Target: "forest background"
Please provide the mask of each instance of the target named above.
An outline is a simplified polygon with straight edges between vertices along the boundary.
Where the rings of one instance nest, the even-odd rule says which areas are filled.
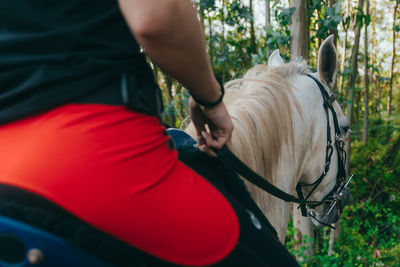
[[[315,229],[315,237],[307,243],[314,248],[314,256],[306,253],[307,247],[298,246],[299,241],[295,241],[296,231],[290,224],[286,240],[286,245],[292,254],[296,255],[303,266],[400,266],[400,117],[399,62],[398,53],[400,41],[400,0],[292,0],[288,1],[252,0],[195,0],[195,4],[206,36],[208,53],[216,73],[225,82],[242,76],[246,70],[255,65],[267,63],[268,57],[277,48],[286,61],[305,59],[312,69],[316,69],[317,52],[323,40],[331,34],[335,35],[338,57],[338,77],[334,90],[351,124],[352,129],[349,167],[355,178],[351,185],[352,195],[351,202],[342,215],[336,231],[331,233],[326,229]],[[163,114],[164,122],[170,126],[179,128],[184,124],[187,117],[187,107],[188,93],[182,86],[153,65],[154,72],[162,89],[165,108]]]

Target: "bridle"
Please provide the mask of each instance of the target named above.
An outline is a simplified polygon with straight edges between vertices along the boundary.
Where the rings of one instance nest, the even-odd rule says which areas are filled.
[[[344,140],[340,138],[341,132],[336,112],[333,107],[333,102],[337,100],[334,94],[330,96],[318,79],[309,74],[305,74],[310,78],[317,83],[323,98],[323,104],[327,120],[327,141],[325,163],[323,171],[319,178],[314,183],[303,183],[299,182],[296,187],[298,198],[281,190],[267,181],[252,170],[239,159],[225,146],[220,150],[215,150],[221,160],[222,160],[232,168],[244,178],[270,194],[287,202],[292,202],[300,204],[302,215],[306,217],[308,215],[315,219],[320,223],[333,228],[332,226],[320,221],[308,211],[308,207],[312,209],[323,204],[330,204],[328,215],[333,208],[340,203],[344,196],[349,183],[353,177],[352,174],[347,180],[345,171],[346,154],[344,148]],[[331,161],[334,150],[334,145],[336,149],[338,158],[338,170],[336,178],[336,183],[332,190],[320,201],[309,201],[312,194],[321,183],[326,176],[330,168]],[[329,111],[331,112],[333,118],[335,137],[335,143],[332,140]],[[308,187],[313,186],[305,198],[301,187]]]
[[[324,170],[318,179],[312,183],[303,183],[299,182],[296,187],[296,191],[300,199],[308,200],[312,194],[327,174],[329,170],[334,149],[332,140],[329,111],[330,110],[333,118],[335,138],[334,146],[336,147],[338,162],[338,170],[336,178],[336,183],[333,189],[322,199],[320,204],[308,204],[308,207],[313,208],[319,205],[329,203],[330,207],[327,213],[328,215],[333,208],[333,207],[340,202],[349,183],[353,177],[353,174],[347,179],[345,167],[346,159],[346,153],[344,147],[344,140],[340,138],[341,132],[336,112],[333,107],[333,102],[336,101],[336,97],[333,93],[331,97],[318,79],[307,73],[306,76],[312,79],[318,86],[322,95],[323,101],[323,106],[325,111],[327,122],[327,140],[325,160]],[[316,217],[307,212],[307,208],[305,203],[299,205],[303,216],[309,215],[318,221]],[[309,187],[313,186],[305,198],[302,191],[302,187]],[[323,222],[319,221],[319,223],[329,226]]]

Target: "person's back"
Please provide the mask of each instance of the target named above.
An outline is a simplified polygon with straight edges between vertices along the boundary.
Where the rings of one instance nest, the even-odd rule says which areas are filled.
[[[128,90],[141,85],[144,93],[148,92],[154,95],[141,100],[147,101],[148,107],[142,107],[147,113],[159,111],[152,99],[158,90],[151,72],[137,43],[126,25],[116,1],[102,0],[91,2],[80,0],[75,0],[60,2],[41,0],[33,1],[2,1],[0,13],[0,124],[40,112],[70,102],[115,104],[116,105],[128,104],[134,93]],[[134,110],[138,108],[136,103],[129,103]]]

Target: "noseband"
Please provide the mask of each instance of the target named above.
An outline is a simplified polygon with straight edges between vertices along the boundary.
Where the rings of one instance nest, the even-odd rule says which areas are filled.
[[[220,150],[214,150],[219,158],[227,164],[245,179],[267,192],[287,202],[291,202],[298,203],[303,216],[311,215],[316,220],[307,210],[308,206],[310,209],[323,204],[330,204],[328,215],[335,205],[338,205],[345,194],[347,187],[353,176],[352,174],[348,180],[346,177],[345,165],[346,159],[346,154],[344,148],[344,140],[340,138],[341,134],[336,112],[332,104],[336,99],[335,95],[329,96],[329,95],[319,80],[309,74],[305,74],[310,78],[316,82],[319,88],[323,98],[323,104],[327,120],[327,141],[325,163],[323,172],[315,182],[307,184],[299,182],[296,187],[298,198],[281,190],[260,176],[252,170],[239,159],[225,146]],[[338,170],[336,178],[336,183],[333,189],[320,201],[312,201],[308,200],[312,194],[321,183],[326,176],[329,170],[334,149],[334,145],[336,149],[338,157]],[[335,142],[332,141],[330,121],[329,111],[331,111],[334,123],[335,137]],[[314,186],[305,198],[302,192],[302,187],[307,187]],[[330,227],[329,225],[319,222]]]

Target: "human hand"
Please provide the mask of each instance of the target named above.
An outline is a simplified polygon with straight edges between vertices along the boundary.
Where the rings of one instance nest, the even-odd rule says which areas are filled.
[[[226,144],[230,143],[231,136],[233,129],[233,124],[230,116],[225,106],[222,102],[217,105],[213,107],[205,107],[200,105],[190,96],[189,103],[189,112],[192,121],[195,127],[198,140],[198,148],[202,150],[209,155],[214,157],[218,156],[214,152],[212,148],[220,149]],[[206,125],[208,125],[209,133],[207,130]]]

